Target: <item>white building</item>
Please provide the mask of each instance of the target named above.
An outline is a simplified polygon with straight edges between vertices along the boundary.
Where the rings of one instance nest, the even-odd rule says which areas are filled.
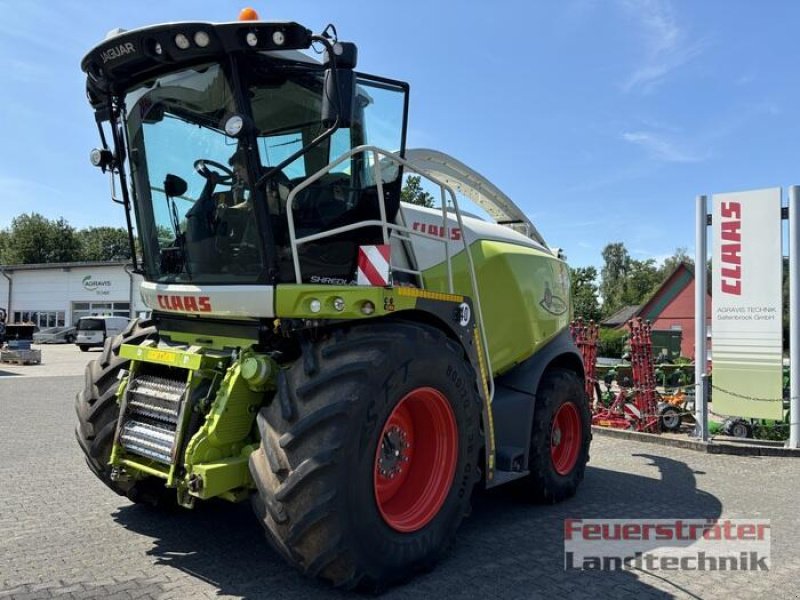
[[[91,315],[104,315],[133,317],[149,311],[140,298],[139,287],[143,278],[130,272],[131,266],[125,262],[78,262],[74,263],[15,265],[0,266],[0,308],[7,310],[9,323],[33,322],[41,328],[75,324],[80,317]]]

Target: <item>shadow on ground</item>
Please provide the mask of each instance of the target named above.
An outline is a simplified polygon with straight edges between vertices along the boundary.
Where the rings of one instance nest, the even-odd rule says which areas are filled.
[[[652,469],[652,475],[642,476],[589,467],[578,496],[557,506],[530,506],[519,501],[511,491],[503,488],[479,493],[473,503],[473,512],[460,531],[454,549],[433,572],[387,592],[382,598],[394,598],[429,595],[439,598],[527,598],[542,597],[599,598],[603,597],[670,598],[675,594],[693,596],[690,591],[649,574],[638,577],[628,572],[592,572],[564,571],[563,524],[565,518],[717,518],[722,513],[719,499],[697,489],[695,474],[684,462],[658,456],[642,454],[634,456],[644,470]],[[140,506],[127,506],[117,511],[113,517],[127,529],[153,538],[153,548],[148,552],[162,565],[179,570],[216,586],[219,594],[249,598],[317,598],[346,596],[322,584],[305,579],[271,550],[247,503],[231,505],[222,502],[175,514],[162,514]]]

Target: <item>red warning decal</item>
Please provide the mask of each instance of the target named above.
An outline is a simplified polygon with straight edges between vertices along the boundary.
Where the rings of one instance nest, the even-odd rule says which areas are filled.
[[[385,286],[389,285],[390,265],[390,245],[369,245],[369,246],[359,246],[357,278],[357,285],[376,286]]]

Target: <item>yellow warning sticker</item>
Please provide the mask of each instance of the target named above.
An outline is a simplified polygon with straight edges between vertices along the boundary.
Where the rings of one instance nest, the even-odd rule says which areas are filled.
[[[453,302],[461,302],[465,299],[463,296],[425,290],[409,287],[398,287],[393,291],[401,296],[414,297]]]

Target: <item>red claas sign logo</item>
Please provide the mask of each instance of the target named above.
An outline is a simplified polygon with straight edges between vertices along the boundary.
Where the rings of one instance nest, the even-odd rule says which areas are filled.
[[[741,204],[737,202],[723,202],[720,209],[721,217],[721,268],[720,272],[721,290],[724,293],[738,296],[742,295],[742,283],[741,254],[742,249],[741,238]]]
[[[161,295],[157,296],[157,301],[160,308],[167,310],[191,312],[211,312],[212,308],[209,296],[193,296]]]

